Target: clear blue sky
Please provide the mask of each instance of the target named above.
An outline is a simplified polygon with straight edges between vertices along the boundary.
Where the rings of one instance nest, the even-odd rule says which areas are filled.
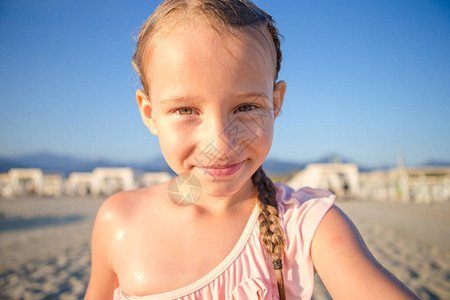
[[[282,114],[276,122],[274,143],[269,157],[297,161],[307,161],[332,153],[338,153],[359,163],[371,166],[395,163],[397,148],[402,147],[407,165],[421,164],[429,159],[450,160],[450,5],[448,1],[417,0],[361,1],[286,1],[260,0],[255,2],[270,13],[276,20],[285,39],[282,45],[284,57],[280,79],[287,81],[288,87]],[[160,154],[158,140],[147,131],[140,118],[134,96],[138,81],[130,63],[135,43],[133,37],[142,23],[154,9],[157,1],[141,1],[7,0],[0,3],[0,155],[11,155],[46,151],[88,158],[103,158],[126,161],[142,161]]]

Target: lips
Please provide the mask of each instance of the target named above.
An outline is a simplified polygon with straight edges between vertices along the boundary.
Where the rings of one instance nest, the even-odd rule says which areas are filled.
[[[205,173],[210,175],[214,177],[224,177],[229,176],[237,172],[243,165],[245,161],[243,161],[238,163],[219,166],[217,166],[197,167]]]

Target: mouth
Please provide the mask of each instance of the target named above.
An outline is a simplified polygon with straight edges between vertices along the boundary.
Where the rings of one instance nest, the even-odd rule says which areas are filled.
[[[239,162],[239,163],[223,165],[207,166],[202,166],[196,167],[201,170],[206,174],[208,174],[214,177],[224,177],[229,176],[237,172],[243,165],[245,161]]]

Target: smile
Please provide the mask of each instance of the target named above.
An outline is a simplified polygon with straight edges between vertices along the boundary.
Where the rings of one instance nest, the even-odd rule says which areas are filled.
[[[235,164],[219,166],[217,166],[197,167],[205,173],[210,175],[214,177],[224,177],[229,176],[237,172],[243,165],[245,161],[246,160],[243,161]]]

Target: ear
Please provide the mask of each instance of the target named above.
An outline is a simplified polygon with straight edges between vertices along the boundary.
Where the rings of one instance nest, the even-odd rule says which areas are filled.
[[[158,133],[154,120],[153,116],[153,112],[150,100],[148,98],[143,90],[139,89],[136,92],[136,98],[139,108],[142,119],[145,125],[150,131],[153,135],[158,135]]]
[[[286,89],[286,82],[282,81],[280,81],[275,85],[273,95],[273,100],[274,118],[275,118],[279,115],[283,102]]]

